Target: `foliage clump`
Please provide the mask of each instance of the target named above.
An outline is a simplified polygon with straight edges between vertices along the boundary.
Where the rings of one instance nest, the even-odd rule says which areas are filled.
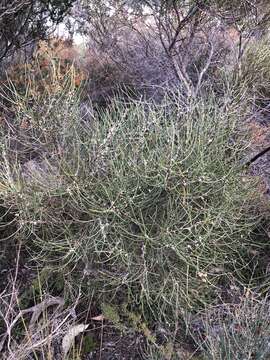
[[[236,360],[254,359],[263,360],[269,358],[270,354],[270,347],[269,343],[270,335],[269,303],[267,297],[263,299],[254,298],[254,295],[247,293],[238,304],[230,305],[223,305],[214,309],[208,309],[203,321],[203,330],[200,335],[200,344],[204,352],[205,359],[214,360],[221,360],[238,359]]]
[[[24,147],[24,158],[19,152],[14,158],[14,149],[5,135],[3,141],[1,180],[1,195],[9,212],[14,215],[15,237],[23,238],[38,263],[57,265],[64,273],[73,271],[75,279],[79,276],[85,284],[91,285],[100,296],[103,292],[111,294],[124,293],[134,305],[157,317],[165,316],[180,305],[190,308],[214,301],[219,284],[232,276],[241,276],[241,271],[247,267],[245,256],[250,245],[249,234],[257,223],[254,181],[244,176],[240,163],[246,144],[237,134],[237,119],[240,108],[233,104],[229,105],[212,97],[198,101],[185,102],[180,95],[175,94],[161,105],[150,105],[143,102],[133,102],[126,104],[117,101],[106,110],[97,114],[87,123],[81,118],[79,102],[74,85],[74,76],[72,72],[66,74],[66,85],[60,88],[58,92],[48,92],[46,102],[37,97],[33,106],[32,100],[15,92],[12,103],[20,108],[15,121],[20,125],[22,119],[27,119],[29,126],[18,130],[16,140]],[[29,88],[36,85],[29,82]]]
[[[250,93],[250,98],[253,99],[254,104],[257,108],[261,109],[267,106],[270,94],[269,81],[270,83],[269,72],[270,58],[269,41],[268,37],[261,40],[251,43],[244,53],[242,61],[239,65],[241,69],[236,69],[236,78],[239,86],[243,86],[245,83]]]

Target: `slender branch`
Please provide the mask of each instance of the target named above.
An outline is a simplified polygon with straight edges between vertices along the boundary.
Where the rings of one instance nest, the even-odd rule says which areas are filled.
[[[189,11],[187,15],[184,19],[179,22],[177,29],[171,42],[168,48],[169,53],[172,50],[176,43],[179,35],[181,31],[190,21],[195,16],[196,16],[200,9],[197,5],[194,5]],[[176,6],[174,6],[175,11],[177,15],[178,21],[180,20],[179,14]]]
[[[195,96],[197,95],[200,89],[203,78],[205,74],[209,68],[211,64],[214,53],[214,47],[212,42],[210,42],[210,51],[205,65],[199,75],[195,91]]]
[[[268,147],[264,149],[253,157],[248,161],[245,164],[245,166],[249,167],[247,166],[249,166],[261,157],[270,151],[270,146],[268,146]]]

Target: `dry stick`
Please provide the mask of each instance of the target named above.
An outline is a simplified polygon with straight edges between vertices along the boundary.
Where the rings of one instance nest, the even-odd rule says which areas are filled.
[[[11,310],[11,304],[15,301],[14,297],[16,297],[16,291],[15,286],[17,282],[19,266],[20,255],[21,251],[21,242],[19,243],[19,247],[16,259],[16,266],[15,275],[12,286],[12,291],[11,298],[7,312],[6,319]],[[11,331],[11,327],[7,327],[7,331],[6,335],[8,336],[8,345],[7,345],[10,352]],[[0,346],[2,345],[3,347],[5,336],[0,345]],[[1,348],[0,350],[1,352]]]
[[[264,149],[253,157],[248,161],[244,164],[247,168],[249,166],[258,159],[264,155],[268,152],[270,151],[270,146],[268,146],[268,147]]]
[[[99,356],[99,360],[101,360],[102,352],[103,341],[103,337],[104,327],[103,320],[102,318],[101,332],[100,343]]]
[[[206,62],[204,67],[201,71],[199,75],[195,91],[195,95],[196,97],[201,87],[202,81],[204,77],[205,74],[209,68],[211,64],[212,59],[214,54],[214,47],[211,41],[210,46],[210,51]]]

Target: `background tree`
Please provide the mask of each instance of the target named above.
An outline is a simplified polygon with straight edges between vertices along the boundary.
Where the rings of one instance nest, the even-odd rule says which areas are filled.
[[[75,16],[80,24],[80,29],[89,39],[90,47],[96,47],[110,56],[113,62],[131,69],[134,65],[134,59],[138,59],[137,63],[141,64],[150,58],[155,58],[155,62],[151,64],[152,68],[156,66],[157,71],[153,79],[157,78],[161,72],[168,73],[168,65],[174,74],[162,79],[165,81],[182,83],[183,91],[189,96],[196,96],[200,90],[204,79],[216,69],[228,54],[239,61],[242,56],[247,45],[252,38],[257,37],[267,30],[270,18],[270,5],[268,1],[262,0],[226,1],[216,0],[212,1],[190,0],[135,0],[131,1],[117,0],[102,1],[98,3],[92,1],[80,0],[75,8]],[[233,45],[234,49],[233,55],[230,49],[231,43],[227,33],[232,29],[234,33]],[[149,72],[149,66],[141,66],[144,72]],[[136,80],[141,75],[136,66]]]
[[[44,39],[50,30],[51,32],[54,26],[60,23],[71,8],[75,0],[12,0],[0,0],[0,61],[12,54],[17,50],[22,48],[30,44],[37,39]]]

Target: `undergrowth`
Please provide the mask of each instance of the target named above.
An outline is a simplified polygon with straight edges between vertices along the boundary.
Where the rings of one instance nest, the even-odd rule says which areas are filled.
[[[216,305],[221,302],[220,289],[226,287],[232,281],[248,282],[252,266],[251,250],[257,246],[252,235],[260,220],[258,209],[259,198],[255,179],[250,177],[242,165],[248,143],[238,119],[247,111],[246,104],[240,101],[237,93],[228,86],[226,96],[219,98],[209,91],[207,96],[187,101],[177,92],[169,92],[162,104],[155,105],[140,101],[122,102],[117,98],[104,110],[89,113],[88,119],[82,116],[76,69],[72,65],[60,77],[53,61],[44,78],[38,79],[29,71],[25,90],[17,89],[12,81],[0,91],[3,103],[12,109],[13,116],[1,122],[0,182],[1,212],[1,225],[6,231],[2,241],[18,242],[28,250],[33,268],[57,270],[61,275],[61,287],[68,282],[68,289],[87,296],[91,293],[97,301],[125,304],[129,310],[139,312],[147,322],[159,321],[177,327],[178,319],[187,311],[193,313],[209,304]]]
[[[260,109],[267,110],[268,103],[270,94],[269,83],[269,68],[270,62],[269,39],[268,37],[264,37],[264,38],[258,41],[253,40],[244,53],[241,63],[238,64],[235,71],[235,80],[241,88],[245,84],[246,87],[249,94],[250,99],[255,107]]]
[[[268,359],[270,355],[270,349],[269,338],[270,334],[269,311],[269,301],[267,297],[260,299],[249,291],[243,296],[237,304],[223,304],[215,308],[207,309],[202,319],[202,328],[199,335],[199,343],[204,353],[204,359],[211,360],[247,360],[256,359],[261,360]]]

